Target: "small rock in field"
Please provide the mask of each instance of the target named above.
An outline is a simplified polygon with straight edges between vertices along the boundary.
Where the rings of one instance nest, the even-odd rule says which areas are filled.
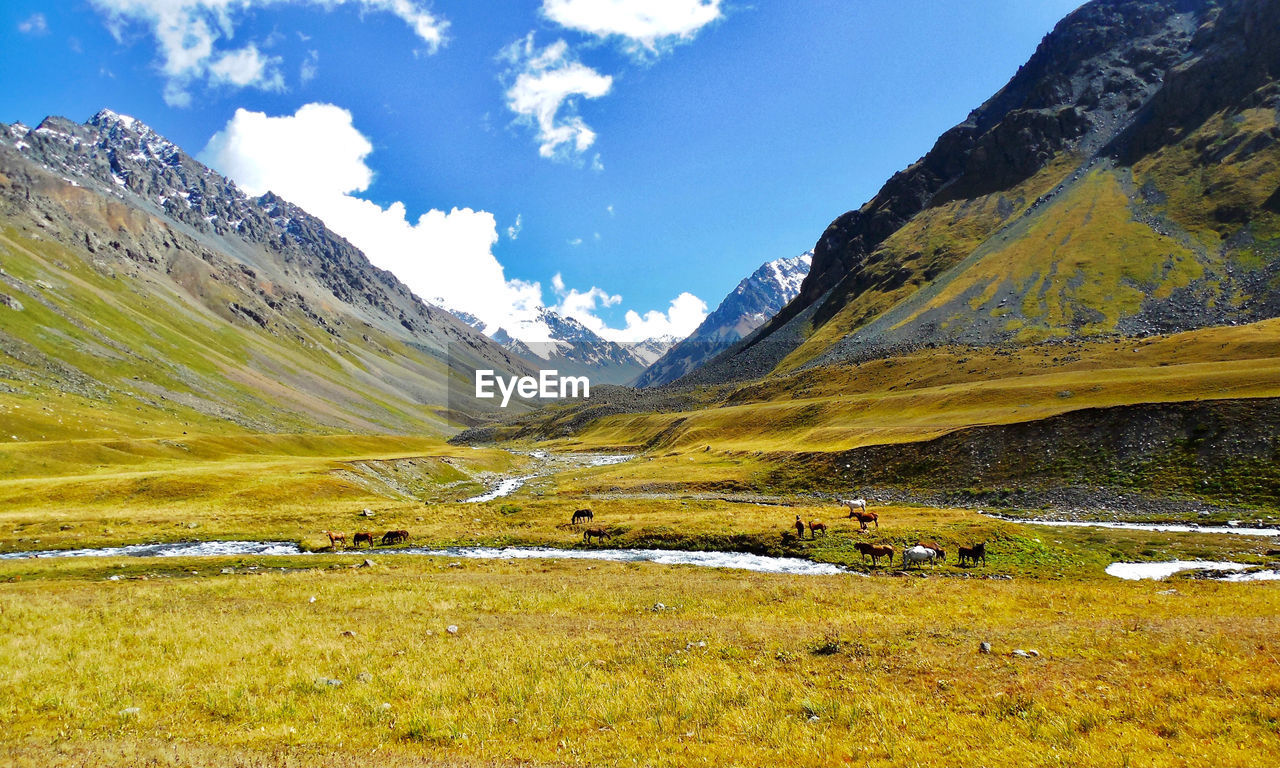
[[[349,637],[353,638],[356,637],[356,633],[351,630],[344,630],[340,635],[344,637]]]
[[[424,518],[420,516],[415,518],[417,522],[422,522]]]
[[[1031,649],[1027,652],[1033,657],[1038,657],[1040,656],[1040,652],[1035,649]]]
[[[389,710],[393,707],[392,706],[391,704],[387,702],[383,702],[380,706],[381,709],[385,711]]]
[[[449,563],[447,567],[454,568],[458,568],[462,567],[461,561],[460,563],[456,561],[454,562]]]
[[[988,654],[992,652],[992,647],[990,643],[985,641],[980,643],[979,648],[979,652],[984,654]]]
[[[316,596],[311,596],[308,602],[312,604],[316,602]]]
[[[220,572],[222,573],[220,574],[233,574],[235,569],[231,568],[222,568]]]
[[[134,716],[138,715],[141,711],[139,707],[129,707],[120,711],[119,714],[121,716]]]
[[[817,715],[811,715],[808,719],[809,722],[818,722],[821,718]]]
[[[1010,654],[1011,657],[1022,658],[1031,658],[1031,655],[1026,651],[1022,649],[1014,649]]]
[[[373,679],[373,675],[367,672],[362,672],[357,675],[356,679],[358,682],[365,683],[371,682]]]
[[[375,513],[369,509],[364,509],[361,513],[362,516],[367,517],[374,517]]]
[[[339,687],[343,684],[341,680],[322,677],[317,679],[317,684],[333,687]]]
[[[652,608],[653,611],[658,612],[666,610],[667,606],[664,604],[659,602],[654,604]]]
[[[458,634],[458,627],[455,625],[450,625],[445,629],[449,634],[454,635]]]
[[[186,527],[189,529],[195,529],[199,527],[199,523],[195,522],[189,522]]]
[[[108,579],[108,580],[115,581],[119,581],[121,577],[118,575],[111,575]]]

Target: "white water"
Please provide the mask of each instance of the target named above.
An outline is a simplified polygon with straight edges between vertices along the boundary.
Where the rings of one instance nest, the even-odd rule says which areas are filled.
[[[1181,532],[1280,537],[1280,528],[1250,528],[1234,526],[1203,526],[1192,524],[1139,523],[1104,521],[1073,521],[1051,520],[1036,518],[1018,518],[989,513],[978,510],[978,514],[1008,522],[1054,527],[1086,527],[1163,532]]]
[[[1250,567],[1239,563],[1215,561],[1187,561],[1176,560],[1163,562],[1143,562],[1139,563],[1125,562],[1114,563],[1106,568],[1106,574],[1126,580],[1161,580],[1181,571],[1192,570],[1221,571],[1239,571]]]
[[[294,555],[303,553],[296,544],[286,542],[224,541],[207,541],[132,545],[116,547],[0,553],[0,559],[76,557],[105,557],[116,556],[139,557],[193,557],[249,555]]]
[[[539,476],[537,473],[528,475],[506,478],[501,481],[492,489],[482,494],[463,500],[463,503],[481,503],[490,501],[510,495],[523,486],[526,482]],[[571,461],[586,459],[581,463],[585,466],[594,467],[605,466],[617,464],[630,460],[634,456],[626,454],[619,455],[604,455],[594,456],[568,455],[564,458]],[[534,458],[543,459],[548,458],[549,454],[541,451],[535,451],[531,454]]]
[[[615,549],[583,550],[542,547],[452,547],[436,549],[410,547],[406,548],[347,551],[343,554],[412,555],[482,559],[573,559],[624,562],[651,562],[668,565],[689,565],[763,572],[808,575],[832,575],[846,572],[840,566],[795,558],[777,558],[744,553],[641,549]],[[137,545],[107,548],[6,553],[0,555],[0,559],[127,556],[132,557],[188,557],[254,555],[303,555],[312,553],[302,551],[296,544],[285,542],[211,541]]]
[[[533,475],[522,476],[507,478],[503,480],[493,489],[483,494],[473,497],[464,500],[464,503],[480,503],[494,500],[498,498],[510,495],[523,486],[525,482],[536,476]]]

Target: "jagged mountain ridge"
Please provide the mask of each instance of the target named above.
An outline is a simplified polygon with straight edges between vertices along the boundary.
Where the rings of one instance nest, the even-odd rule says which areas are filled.
[[[656,386],[672,382],[687,374],[760,327],[797,296],[810,267],[813,253],[808,251],[798,256],[768,261],[739,283],[689,336],[672,347],[637,379],[636,386],[643,387]]]
[[[527,327],[514,332],[504,328],[495,329],[490,337],[509,351],[541,369],[554,369],[569,375],[588,375],[597,384],[630,384],[674,343],[673,339],[662,337],[631,343],[616,342],[605,339],[575,319],[543,307],[529,322],[546,341],[530,341]],[[463,319],[479,330],[485,325],[473,316],[461,315]]]
[[[0,328],[8,365],[1,373],[16,391],[62,390],[74,378],[85,397],[140,398],[134,379],[153,390],[145,408],[257,430],[448,431],[445,419],[468,421],[465,414],[447,414],[450,386],[461,386],[475,366],[527,372],[528,365],[447,313],[420,300],[390,273],[372,266],[362,253],[304,211],[271,194],[253,199],[141,122],[104,109],[84,124],[52,116],[35,128],[0,125],[0,212],[5,228],[3,252],[5,290],[41,321],[27,324],[12,314]],[[164,349],[143,349],[152,339],[121,327],[103,327],[94,313],[104,316],[120,313],[162,331]],[[69,337],[97,352],[72,362],[50,335]],[[184,348],[209,350],[209,360],[189,360]]]
[[[808,365],[870,358],[928,344],[989,344],[1181,330],[1275,315],[1273,219],[1276,198],[1277,74],[1280,70],[1280,13],[1274,0],[1094,0],[1061,21],[1009,83],[959,125],[943,134],[926,156],[890,179],[871,201],[835,219],[815,245],[813,266],[799,296],[758,332],[689,377],[691,383],[744,380]]]

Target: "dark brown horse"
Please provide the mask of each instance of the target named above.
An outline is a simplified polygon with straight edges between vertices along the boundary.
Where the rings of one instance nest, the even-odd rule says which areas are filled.
[[[381,543],[384,547],[408,541],[410,537],[408,530],[395,530],[388,531],[382,536]]]
[[[357,532],[353,534],[353,539],[352,541],[353,547],[358,547],[361,543],[365,543],[371,548],[374,544],[374,534],[371,532]]]
[[[800,515],[796,515],[794,526],[796,530],[796,535],[799,540],[804,538],[805,525],[801,519]]]
[[[589,509],[579,509],[574,512],[571,519],[571,525],[575,525],[585,521],[592,521],[594,518],[593,512]]]
[[[960,547],[958,551],[959,561],[962,566],[967,561],[976,566],[980,559],[985,566],[986,558],[985,541],[969,547]]]
[[[816,533],[821,530],[825,536],[827,533],[827,525],[821,521],[816,519],[810,521],[808,525],[811,533],[811,538],[816,538]]]
[[[604,528],[589,528],[584,531],[584,542],[590,543],[593,536],[598,542],[607,539],[612,539],[611,534]]]

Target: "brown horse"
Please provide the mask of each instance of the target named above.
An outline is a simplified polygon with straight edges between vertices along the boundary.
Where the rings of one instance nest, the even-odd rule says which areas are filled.
[[[892,563],[895,551],[894,547],[887,545],[872,545],[870,549],[870,553],[873,565],[878,565],[878,559],[881,557],[888,557],[888,565],[892,566]]]
[[[864,531],[868,529],[868,523],[874,523],[878,530],[878,514],[874,512],[862,512],[851,510],[849,518],[857,520],[860,524],[860,529]]]
[[[346,539],[345,534],[326,530],[324,532],[330,540],[331,549],[336,549],[339,541],[345,546],[346,544]]]
[[[958,553],[960,565],[964,565],[967,559],[972,564],[976,566],[980,559],[985,566],[986,558],[985,541],[970,547],[959,547]]]
[[[917,546],[921,546],[933,550],[937,553],[939,559],[945,562],[946,558],[945,550],[934,540],[921,540],[917,542]]]
[[[594,518],[593,512],[589,509],[579,509],[574,512],[571,519],[571,525],[576,525],[584,521],[592,521]]]
[[[799,540],[804,538],[805,525],[801,519],[800,515],[796,515],[794,526],[796,530],[796,535]]]
[[[823,532],[824,536],[827,534],[827,525],[821,521],[816,519],[810,521],[808,525],[811,533],[811,538],[816,538],[816,534],[819,530]]]
[[[374,534],[371,532],[357,532],[353,534],[352,547],[358,547],[361,543],[365,543],[371,548],[374,544]]]
[[[867,556],[871,557],[873,565],[878,565],[878,561],[880,557],[887,557],[891,566],[895,550],[893,547],[888,545],[878,545],[865,542],[857,542],[854,546],[863,556],[865,563]]]
[[[395,530],[388,531],[382,536],[381,543],[384,547],[408,541],[410,537],[408,530]]]
[[[584,531],[584,542],[590,544],[592,537],[596,537],[597,543],[605,539],[612,539],[611,535],[605,528],[589,528]]]

